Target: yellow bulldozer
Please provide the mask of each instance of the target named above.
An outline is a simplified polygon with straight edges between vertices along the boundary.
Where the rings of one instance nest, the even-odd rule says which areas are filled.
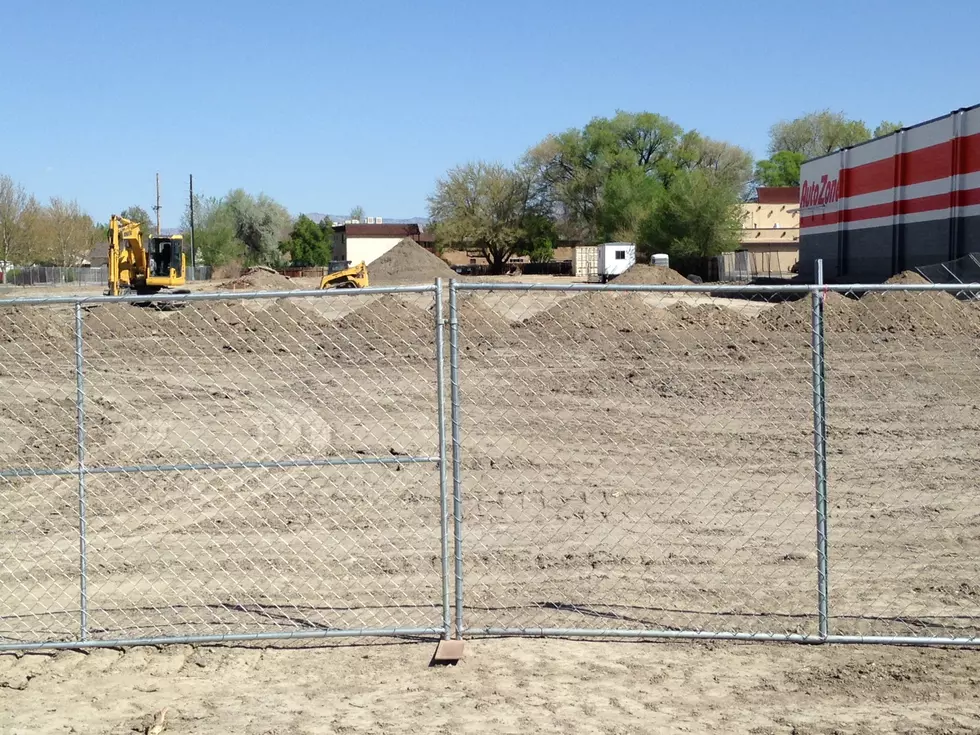
[[[366,263],[362,261],[358,265],[329,273],[323,276],[319,287],[322,291],[324,289],[343,288],[365,288],[369,286],[369,278]]]
[[[108,287],[105,295],[115,296],[131,294],[148,295],[189,293],[188,289],[181,288],[186,284],[186,262],[183,239],[180,235],[168,236],[152,236],[144,243],[141,223],[112,214],[108,230]]]

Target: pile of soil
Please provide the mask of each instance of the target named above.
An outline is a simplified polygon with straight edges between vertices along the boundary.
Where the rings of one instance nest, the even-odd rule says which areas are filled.
[[[40,342],[58,341],[72,339],[74,334],[74,316],[71,308],[43,307],[0,307],[0,344],[22,340]]]
[[[613,283],[617,285],[693,285],[691,281],[678,272],[668,267],[643,264],[639,263],[634,265],[621,275],[614,279]]]
[[[644,300],[635,294],[588,292],[567,299],[521,322],[521,326],[539,333],[575,339],[590,331],[602,333],[636,333],[647,334],[669,330],[673,319],[667,310],[654,308],[646,304]]]
[[[747,326],[747,320],[731,308],[711,304],[699,305],[679,303],[667,309],[675,320],[679,328],[699,327],[708,330],[720,330],[726,332],[734,332],[743,329]]]
[[[163,311],[137,306],[130,303],[108,303],[87,307],[83,316],[83,333],[86,338],[109,339],[115,338],[133,341],[138,337],[159,336],[164,325],[168,323],[178,312],[174,311]],[[178,324],[176,328],[166,333],[179,336],[183,328]]]
[[[919,274],[913,271],[904,271],[904,272],[894,275],[885,281],[886,284],[917,285],[929,284],[929,281]]]
[[[405,238],[383,255],[368,265],[369,281],[372,286],[430,284],[437,278],[451,279],[456,277],[456,273],[442,260],[409,238]]]
[[[460,297],[457,305],[460,327],[461,338],[464,342],[476,340],[492,342],[498,342],[506,339],[513,331],[511,323],[485,304],[480,296],[472,295]]]
[[[249,269],[240,277],[218,285],[219,289],[225,290],[248,291],[278,291],[295,290],[299,288],[294,282],[270,269],[262,267],[254,267]]]
[[[434,330],[434,323],[423,310],[396,296],[385,295],[343,317],[335,323],[340,330],[351,333],[353,339],[379,339],[394,345],[415,341],[419,335],[430,335]]]

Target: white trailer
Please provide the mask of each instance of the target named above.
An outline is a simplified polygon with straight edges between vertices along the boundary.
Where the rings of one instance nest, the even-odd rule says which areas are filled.
[[[598,272],[599,280],[604,283],[622,274],[636,263],[636,244],[623,242],[602,243],[598,247]]]

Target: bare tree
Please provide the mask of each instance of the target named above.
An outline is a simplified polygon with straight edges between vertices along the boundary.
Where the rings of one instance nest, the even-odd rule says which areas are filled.
[[[39,206],[35,199],[9,177],[0,175],[0,275],[4,275],[10,264],[26,262],[31,259],[31,253],[36,243],[38,231]]]
[[[96,229],[91,218],[83,212],[75,200],[68,201],[54,196],[45,210],[46,234],[50,245],[49,260],[62,267],[78,266],[83,258],[89,253],[95,244]]]

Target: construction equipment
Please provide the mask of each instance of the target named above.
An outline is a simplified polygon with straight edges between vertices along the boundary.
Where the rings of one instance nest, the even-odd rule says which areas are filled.
[[[112,214],[108,230],[108,288],[105,295],[117,296],[134,293],[140,295],[179,294],[190,293],[187,289],[179,288],[186,284],[186,268],[183,239],[180,235],[168,236],[150,236],[148,243],[144,245],[142,227],[140,223]]]
[[[366,265],[363,261],[358,265],[324,275],[320,284],[320,289],[344,288],[365,288],[369,286],[369,279]]]

